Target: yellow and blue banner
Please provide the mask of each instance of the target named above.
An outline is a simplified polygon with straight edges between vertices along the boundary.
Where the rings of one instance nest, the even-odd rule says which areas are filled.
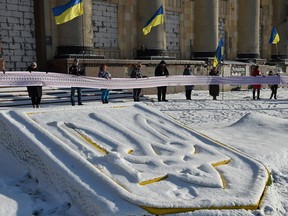
[[[222,60],[222,56],[223,50],[222,48],[224,44],[224,41],[221,39],[218,44],[218,46],[216,50],[215,57],[214,55],[213,67],[216,67]]]
[[[280,41],[280,37],[275,27],[273,27],[271,34],[270,41],[269,39],[269,44],[276,44]]]
[[[164,23],[164,12],[162,4],[159,9],[156,12],[146,23],[144,28],[142,29],[144,34],[145,35],[149,34],[152,28],[153,27],[154,27],[163,23]]]
[[[70,0],[67,4],[53,8],[52,10],[53,14],[55,17],[55,21],[57,25],[60,24],[62,24],[72,20],[73,19],[83,14],[83,4],[82,0]]]

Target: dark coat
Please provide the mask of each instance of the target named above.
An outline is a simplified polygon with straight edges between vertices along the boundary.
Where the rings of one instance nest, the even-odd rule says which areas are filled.
[[[212,96],[219,96],[219,90],[220,92],[219,85],[209,85],[209,94]],[[209,74],[211,76],[218,76],[219,74],[219,72],[213,69],[212,69]]]
[[[42,97],[42,86],[28,86],[27,89],[29,97]],[[38,71],[38,68],[35,68],[35,69],[30,66],[27,69],[27,71]]]
[[[187,76],[191,75],[191,70],[190,70],[186,68],[185,67],[183,74],[183,75]],[[185,90],[193,90],[194,86],[195,85],[187,85],[189,86],[185,86]]]
[[[131,76],[129,77],[134,78],[145,78],[148,76],[143,75],[143,74],[140,70],[136,69],[135,69],[131,72]]]
[[[168,70],[166,66],[162,68],[159,64],[155,69],[155,76],[169,76],[169,74]]]
[[[80,76],[85,76],[85,70],[81,69],[81,67],[79,65],[75,66],[77,65],[73,65],[69,67],[69,74]]]

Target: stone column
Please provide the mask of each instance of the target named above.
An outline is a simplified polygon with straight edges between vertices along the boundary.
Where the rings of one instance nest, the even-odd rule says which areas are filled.
[[[0,43],[0,71],[4,70],[5,69],[3,57],[2,59],[2,49],[1,40]]]
[[[287,19],[288,15],[286,11],[286,10],[288,6],[288,2],[285,0],[274,0],[272,1],[273,7],[273,19],[272,24],[276,28],[278,33],[280,37],[280,42],[276,45],[270,45],[271,47],[271,58],[274,59],[288,59],[288,48],[286,36],[288,33],[287,24],[288,20]],[[271,32],[272,30],[272,26],[271,27]]]
[[[166,43],[165,22],[165,17],[164,19],[164,23],[152,28],[150,34],[144,35],[142,30],[146,23],[156,12],[159,8],[165,2],[162,0],[138,0],[137,3],[138,24],[137,25],[138,40],[137,49],[137,58],[143,59],[147,58],[151,59],[151,56],[166,56]],[[165,6],[164,9],[165,11]]]
[[[205,59],[210,57],[214,57],[215,53],[218,43],[218,32],[219,4],[218,0],[195,0],[195,26],[194,30],[195,34],[193,45],[194,58],[199,59]]]
[[[85,0],[83,6],[84,14],[68,22],[63,24],[57,25],[58,35],[58,46],[57,51],[58,57],[65,57],[69,54],[94,54],[93,41],[93,37],[92,14],[92,0]],[[68,1],[59,0],[54,3],[54,6],[59,5],[63,5]]]
[[[245,60],[252,59],[256,59],[260,57],[260,41],[259,37],[260,23],[260,0],[238,0],[239,7],[238,14],[238,51],[237,58]]]
[[[0,58],[2,58],[2,45],[0,40]]]

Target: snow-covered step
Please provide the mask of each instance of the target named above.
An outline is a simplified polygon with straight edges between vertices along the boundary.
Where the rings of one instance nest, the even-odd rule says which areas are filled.
[[[31,101],[28,95],[27,88],[25,87],[13,87],[9,88],[0,88],[0,107],[24,106],[31,106]],[[59,88],[43,87],[43,94],[41,104],[58,104],[70,103],[70,94],[71,88]],[[101,91],[98,89],[85,89],[85,87],[82,91],[82,102],[91,102],[101,100]],[[127,90],[121,91],[122,90],[114,91],[114,90],[110,92],[110,96],[111,100],[120,99],[124,99],[124,98],[128,99],[132,97],[131,91]],[[77,92],[75,98],[77,101]]]

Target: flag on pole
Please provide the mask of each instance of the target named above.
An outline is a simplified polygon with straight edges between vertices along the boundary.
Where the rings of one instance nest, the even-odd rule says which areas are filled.
[[[275,27],[273,27],[271,34],[270,41],[269,39],[269,44],[276,44],[280,41],[280,37]]]
[[[216,67],[219,63],[220,62],[222,61],[222,51],[223,53],[222,48],[224,44],[224,41],[221,39],[218,44],[218,46],[216,50],[215,57],[214,55],[213,67]]]
[[[53,14],[55,17],[55,21],[57,25],[60,24],[62,24],[72,20],[73,19],[83,14],[83,4],[82,0],[70,0],[67,4],[59,6],[56,7],[52,9]]]
[[[146,35],[151,32],[152,27],[154,27],[163,23],[164,23],[164,17],[163,6],[161,5],[160,7],[152,17],[146,22],[145,27],[142,29],[145,36]]]

